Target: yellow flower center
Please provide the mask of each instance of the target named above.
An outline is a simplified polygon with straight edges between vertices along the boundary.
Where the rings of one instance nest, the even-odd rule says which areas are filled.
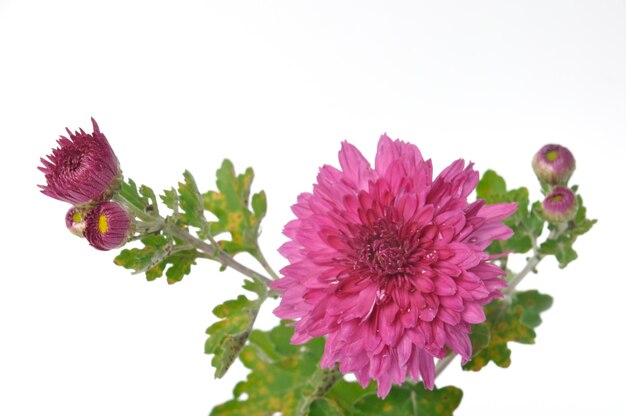
[[[72,217],[72,221],[75,223],[79,223],[83,221],[82,217],[78,211],[74,213]]]
[[[554,150],[553,150],[546,153],[546,159],[550,161],[555,161],[558,157],[558,152]]]
[[[108,230],[109,229],[107,216],[103,214],[101,214],[99,218],[98,224],[98,228],[100,232],[100,233],[104,235]]]

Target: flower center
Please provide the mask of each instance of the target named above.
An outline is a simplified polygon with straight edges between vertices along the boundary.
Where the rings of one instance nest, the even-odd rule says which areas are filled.
[[[555,161],[558,157],[558,152],[555,150],[551,150],[546,153],[546,159],[549,161]]]
[[[102,214],[99,216],[98,223],[98,229],[100,233],[100,234],[104,235],[108,230],[109,229],[108,220],[106,216],[107,215]]]
[[[391,277],[406,272],[408,265],[408,252],[407,248],[403,243],[398,226],[386,220],[380,220],[373,226],[364,227],[355,239],[356,256],[355,267],[365,269],[382,276],[386,276]]]
[[[550,199],[553,202],[561,202],[564,198],[565,197],[561,194],[558,194],[558,193],[551,196]]]
[[[77,171],[81,167],[83,159],[83,153],[78,151],[74,152],[71,152],[73,153],[66,156],[65,161],[65,167],[67,171],[72,173]]]

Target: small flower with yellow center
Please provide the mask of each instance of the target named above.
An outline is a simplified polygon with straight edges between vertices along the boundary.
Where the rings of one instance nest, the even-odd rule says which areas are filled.
[[[73,207],[68,210],[65,217],[65,221],[67,229],[73,234],[79,237],[84,237],[85,224],[84,219],[84,215],[81,211],[74,207]]]
[[[103,202],[98,204],[89,211],[85,217],[85,229],[84,234],[90,245],[99,250],[109,250],[118,248],[125,244],[132,232],[132,223],[131,218],[123,206],[114,202]]]

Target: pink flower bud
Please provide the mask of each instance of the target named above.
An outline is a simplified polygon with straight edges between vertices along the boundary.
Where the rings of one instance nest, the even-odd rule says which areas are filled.
[[[43,166],[38,168],[45,174],[46,185],[39,185],[44,194],[56,199],[76,205],[81,205],[108,199],[112,195],[122,176],[118,160],[106,138],[99,130],[97,123],[92,117],[93,129],[93,134],[87,134],[82,129],[78,132],[72,133],[68,128],[69,139],[62,136],[58,141],[59,146],[46,159],[40,158]]]
[[[543,215],[547,220],[553,223],[566,222],[572,220],[575,216],[578,208],[576,196],[570,188],[563,186],[557,186],[546,196],[542,203]]]
[[[84,237],[85,223],[83,213],[74,207],[73,207],[68,210],[65,217],[65,221],[67,229],[73,234],[79,237]]]
[[[553,185],[560,184],[566,184],[575,169],[575,160],[573,154],[565,147],[554,144],[549,144],[542,147],[535,155],[532,162],[533,169],[540,182]]]
[[[85,229],[84,234],[90,245],[99,250],[105,251],[118,248],[125,244],[132,232],[131,228],[132,224],[131,218],[124,207],[117,203],[111,202],[103,202],[98,204],[88,212],[85,218]]]

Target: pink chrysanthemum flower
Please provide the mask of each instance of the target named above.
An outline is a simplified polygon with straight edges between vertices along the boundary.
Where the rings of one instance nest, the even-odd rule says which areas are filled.
[[[273,288],[283,292],[280,306],[273,312],[281,318],[296,320],[292,343],[304,343],[315,337],[327,336],[322,366],[331,367],[338,361],[341,373],[353,372],[364,387],[373,379],[378,381],[378,396],[385,397],[393,384],[402,384],[408,375],[415,381],[422,379],[428,389],[434,386],[434,357],[443,358],[447,347],[467,360],[471,359],[470,326],[484,321],[483,305],[502,295],[499,290],[507,284],[500,277],[505,273],[489,261],[490,256],[483,251],[493,240],[509,238],[513,232],[500,222],[515,211],[516,204],[486,205],[482,199],[468,204],[467,198],[477,185],[478,173],[460,159],[448,167],[433,181],[431,161],[424,161],[416,146],[383,135],[380,139],[374,169],[354,146],[344,141],[339,156],[341,170],[328,166],[322,166],[312,193],[302,193],[292,208],[297,217],[285,226],[285,233],[291,240],[279,250],[291,263],[280,271],[285,277],[273,283]]]
[[[132,232],[131,227],[132,223],[129,214],[120,204],[106,201],[98,204],[89,211],[85,217],[85,226],[84,235],[90,245],[99,250],[105,251],[117,248],[125,244]]]
[[[44,194],[53,198],[76,205],[80,205],[105,199],[110,196],[121,177],[120,164],[106,138],[100,131],[97,122],[92,117],[93,129],[93,134],[87,134],[81,128],[79,132],[72,133],[68,128],[69,139],[63,136],[58,141],[59,147],[53,149],[52,154],[47,156],[48,160],[41,158],[43,166],[38,168],[44,173],[47,184],[39,186]]]

